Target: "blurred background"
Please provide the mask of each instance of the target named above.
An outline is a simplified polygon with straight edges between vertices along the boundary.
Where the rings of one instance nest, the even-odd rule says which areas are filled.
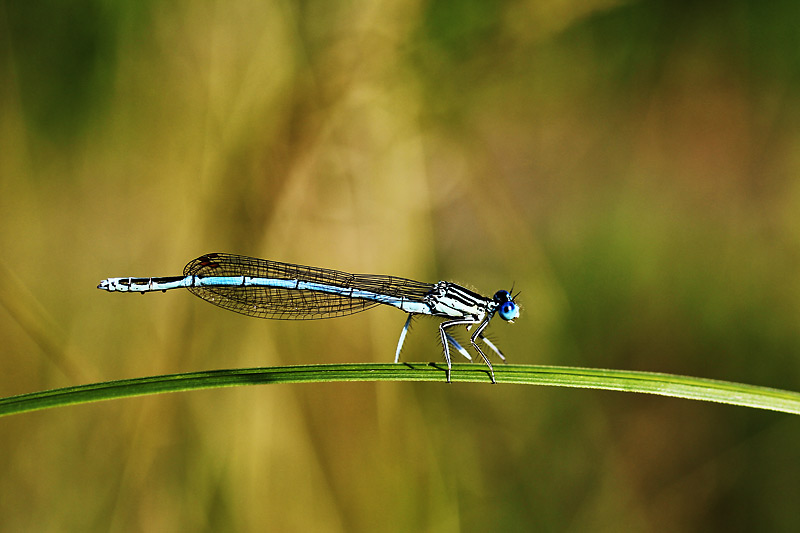
[[[94,289],[103,277],[178,275],[189,260],[209,251],[229,252],[356,272],[391,274],[425,281],[452,280],[488,295],[501,288],[521,290],[522,317],[513,325],[494,323],[489,332],[513,363],[587,366],[677,373],[800,390],[800,5],[792,1],[673,2],[480,0],[64,2],[0,2],[0,396],[106,380],[213,369],[311,363],[391,361],[404,316],[390,308],[328,321],[272,322],[235,315],[179,291],[130,297]],[[469,531],[494,530],[617,531],[796,531],[800,524],[800,420],[790,415],[644,395],[523,386],[364,383],[258,386],[136,398],[12,416],[0,420],[0,531]],[[435,320],[417,320],[403,352],[406,361],[441,361]]]

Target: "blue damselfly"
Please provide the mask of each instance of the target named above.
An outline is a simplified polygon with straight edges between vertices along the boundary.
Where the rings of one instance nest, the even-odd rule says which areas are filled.
[[[446,319],[438,326],[447,366],[446,378],[449,383],[451,375],[450,345],[471,361],[471,355],[446,330],[456,326],[475,327],[469,341],[488,367],[491,380],[495,381],[491,363],[479,345],[479,340],[505,361],[503,354],[483,333],[496,314],[509,323],[519,316],[519,307],[509,291],[499,290],[490,299],[451,282],[441,281],[431,284],[393,276],[347,273],[329,269],[292,264],[223,253],[210,253],[197,258],[186,265],[182,276],[166,277],[133,277],[111,278],[102,281],[97,287],[106,291],[132,292],[146,292],[185,288],[201,298],[223,308],[253,317],[285,320],[331,318],[352,314],[382,304],[396,307],[409,315],[401,332],[395,357],[397,363],[413,315],[429,315]]]

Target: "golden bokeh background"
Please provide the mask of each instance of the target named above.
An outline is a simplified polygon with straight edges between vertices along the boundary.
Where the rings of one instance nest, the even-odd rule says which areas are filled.
[[[495,322],[489,331],[513,363],[570,365],[669,372],[799,390],[800,368],[800,10],[796,2],[514,1],[446,0],[177,2],[1,2],[0,10],[0,396],[106,380],[213,369],[309,363],[391,361],[404,316],[389,308],[329,321],[275,322],[239,317],[179,291],[141,296],[109,294],[93,288],[106,276],[179,275],[185,263],[205,252],[222,251],[357,272],[392,274],[426,281],[453,280],[489,295],[501,288],[521,290],[522,317],[512,326]],[[343,383],[244,387],[112,401],[12,416],[0,419],[0,531],[620,531],[798,530],[800,422],[789,415],[643,395],[536,387],[417,383]],[[441,361],[434,320],[418,320],[402,354],[407,361]]]

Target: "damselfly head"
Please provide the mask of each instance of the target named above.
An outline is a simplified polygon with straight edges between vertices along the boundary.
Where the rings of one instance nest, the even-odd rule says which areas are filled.
[[[497,312],[502,319],[510,322],[519,317],[520,312],[519,307],[514,301],[514,297],[512,297],[509,291],[501,290],[495,293],[493,300],[498,303]]]

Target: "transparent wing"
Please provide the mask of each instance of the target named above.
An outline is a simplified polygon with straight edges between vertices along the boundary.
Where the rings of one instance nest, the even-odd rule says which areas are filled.
[[[222,253],[210,253],[189,262],[184,269],[184,275],[209,276],[245,276],[262,278],[305,281],[319,283],[346,290],[352,288],[383,295],[406,298],[413,301],[420,301],[434,286],[430,284],[392,276],[362,274],[352,274],[334,270],[285,263]],[[275,319],[317,319],[339,317],[366,310],[381,303],[368,298],[356,298],[328,292],[269,287],[225,287],[204,286],[188,288],[193,294],[217,306],[253,317]]]

